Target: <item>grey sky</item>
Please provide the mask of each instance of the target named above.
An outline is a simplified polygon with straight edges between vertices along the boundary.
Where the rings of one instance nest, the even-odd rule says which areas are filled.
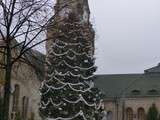
[[[98,37],[96,41],[96,56],[97,58],[96,63],[98,67],[98,73],[116,74],[121,73],[142,73],[144,69],[157,65],[160,61],[160,7],[159,9],[160,4],[160,0],[89,0],[92,17],[96,30]]]

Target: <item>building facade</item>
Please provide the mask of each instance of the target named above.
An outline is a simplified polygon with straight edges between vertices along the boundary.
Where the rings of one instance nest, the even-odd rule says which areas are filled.
[[[160,115],[160,65],[157,66],[150,69],[148,69],[142,74],[130,74],[110,75],[98,75],[96,81],[97,88],[98,87],[102,89],[102,90],[105,94],[104,105],[105,111],[105,115],[104,120],[146,120],[147,114],[150,107],[154,104],[156,105],[159,113]]]
[[[39,114],[39,105],[40,97],[39,90],[41,82],[44,78],[45,77],[44,73],[47,72],[44,70],[48,68],[44,65],[45,59],[47,60],[48,57],[45,58],[45,56],[37,51],[32,50],[27,53],[27,54],[23,56],[25,59],[25,61],[21,60],[14,64],[11,79],[12,77],[11,89],[10,110],[10,118],[11,120],[15,120],[16,116],[20,116],[22,120],[28,120],[32,118],[34,118],[34,120],[41,120],[41,118]],[[81,24],[89,24],[89,17],[90,13],[88,4],[88,0],[71,0],[73,1],[67,0],[57,0],[56,7],[55,5],[56,18],[53,19],[48,26],[48,28],[47,37],[51,39],[46,42],[46,48],[47,54],[51,44],[55,43],[55,38],[56,30],[54,26],[56,24],[63,24],[63,19],[67,18],[70,13],[72,13],[76,14],[78,19],[83,23]],[[0,89],[1,96],[3,96],[3,92],[4,76],[5,72],[2,68],[0,72],[2,78],[0,78],[0,85],[1,91]],[[93,38],[94,38],[94,32],[92,28],[90,33]],[[17,54],[15,53],[19,50],[15,50],[12,54]],[[3,61],[3,55],[0,55],[1,56]]]
[[[43,66],[44,59],[44,55],[34,50],[29,50],[23,57],[23,59],[21,59],[13,65],[12,73],[11,78],[11,87],[10,106],[10,120],[18,120],[15,118],[20,118],[23,120],[41,120],[40,116],[39,115],[38,106],[40,98],[39,89],[40,85],[44,75],[44,64]],[[1,68],[0,71],[0,95],[3,100],[3,88],[4,82],[5,70]],[[5,61],[4,60],[4,54],[0,54],[1,62]],[[16,52],[18,52],[18,49],[17,49],[12,52],[13,57],[15,54],[16,56]],[[3,49],[0,50],[3,51]]]
[[[103,91],[105,95],[104,101],[103,103],[105,111],[105,116],[102,120],[146,120],[146,116],[149,108],[154,104],[156,105],[159,112],[160,112],[160,73],[160,64],[158,66],[148,69],[142,74],[130,74],[108,75],[97,75],[95,81],[95,85]],[[18,61],[14,66],[12,72],[12,80],[10,110],[10,116],[11,120],[15,120],[16,115],[19,113],[23,120],[28,120],[32,118],[35,120],[41,120],[39,113],[39,102],[40,98],[39,89],[41,82],[44,78],[44,66],[45,56],[42,54],[34,50],[31,50],[25,55],[26,61]],[[4,71],[1,70],[0,75],[0,85],[2,90],[3,84],[3,77]],[[2,91],[1,93],[0,91],[2,97]]]
[[[145,70],[144,74],[132,74],[110,75],[97,75],[97,78],[95,80],[95,85],[103,91],[105,95],[105,98],[103,103],[105,111],[105,115],[103,120],[146,120],[146,116],[149,108],[154,104],[157,106],[159,113],[160,111],[160,63],[159,65],[150,69]],[[39,102],[40,98],[39,89],[41,82],[44,78],[44,66],[45,56],[37,51],[31,50],[24,57],[26,61],[19,61],[13,66],[12,75],[11,91],[10,112],[10,119],[15,120],[16,115],[19,114],[23,120],[28,120],[32,118],[35,120],[41,120],[38,109],[39,107]],[[46,42],[46,46],[47,54],[51,44],[54,43],[56,33],[56,29],[52,25],[56,23],[61,24],[61,20],[68,16],[68,14],[74,11],[77,16],[83,24],[89,24],[89,19],[90,13],[87,0],[74,0],[71,3],[70,0],[58,0],[54,10],[58,13],[57,18],[48,25],[52,27],[48,29],[47,37],[52,39]],[[2,97],[3,81],[3,75],[5,74],[2,69],[0,72],[0,85],[1,90],[0,92]],[[92,28],[90,34],[94,39],[94,32]],[[92,51],[94,55],[94,42],[93,45],[93,49]],[[3,60],[2,54],[0,60]]]

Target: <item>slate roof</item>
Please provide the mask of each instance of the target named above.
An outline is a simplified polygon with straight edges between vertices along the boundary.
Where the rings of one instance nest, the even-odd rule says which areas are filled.
[[[97,79],[95,81],[95,85],[101,89],[105,94],[106,98],[112,98],[119,97],[119,98],[124,96],[127,97],[141,97],[156,96],[160,96],[160,74],[120,74],[118,75],[97,75]]]
[[[154,75],[152,71],[156,71],[157,70],[157,66],[147,70],[149,71],[142,74],[125,74],[101,75],[96,75],[95,83],[96,87],[100,88],[105,95],[105,98],[108,99],[118,97],[120,98],[124,96],[127,97],[149,97],[160,96],[160,73],[154,73]],[[33,66],[37,72],[36,72],[39,77],[39,80],[43,80],[44,78],[44,67],[45,55],[35,50],[30,50],[27,54],[29,59],[28,60]]]
[[[145,73],[160,73],[160,62],[157,66],[150,68],[146,70],[145,69]]]
[[[101,75],[96,75],[95,84],[95,86],[102,90],[102,91],[105,95],[105,99],[116,98],[116,97],[120,98],[125,96],[126,97],[151,97],[160,96],[160,63],[158,66],[145,70],[145,73],[143,74],[125,74]],[[27,61],[32,64],[33,68],[34,67],[39,78],[39,80],[43,80],[44,78],[44,67],[45,55],[35,50],[30,50],[26,55]]]

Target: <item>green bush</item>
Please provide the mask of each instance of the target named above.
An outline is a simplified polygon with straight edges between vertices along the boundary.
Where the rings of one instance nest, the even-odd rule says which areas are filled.
[[[155,104],[151,104],[153,105],[149,108],[147,115],[147,120],[158,120],[159,118],[158,119],[159,116],[157,108]]]

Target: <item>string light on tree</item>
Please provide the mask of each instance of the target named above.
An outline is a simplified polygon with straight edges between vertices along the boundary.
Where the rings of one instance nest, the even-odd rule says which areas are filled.
[[[54,64],[47,66],[48,70],[48,74],[46,76],[46,80],[43,81],[40,91],[41,92],[40,113],[44,117],[50,118],[54,120],[93,120],[94,118],[98,118],[95,120],[100,120],[101,116],[101,111],[100,110],[102,99],[102,94],[98,89],[94,87],[93,78],[94,80],[94,73],[96,68],[94,64],[95,63],[93,55],[89,53],[93,48],[94,41],[93,37],[89,36],[91,29],[90,25],[81,24],[76,18],[75,14],[69,14],[68,19],[64,20],[65,24],[57,24],[57,29],[58,33],[55,37],[56,42],[53,43],[49,50],[49,54],[47,55],[47,59],[50,63],[54,63]],[[76,39],[80,37],[82,39]],[[98,113],[99,110],[99,115]]]

